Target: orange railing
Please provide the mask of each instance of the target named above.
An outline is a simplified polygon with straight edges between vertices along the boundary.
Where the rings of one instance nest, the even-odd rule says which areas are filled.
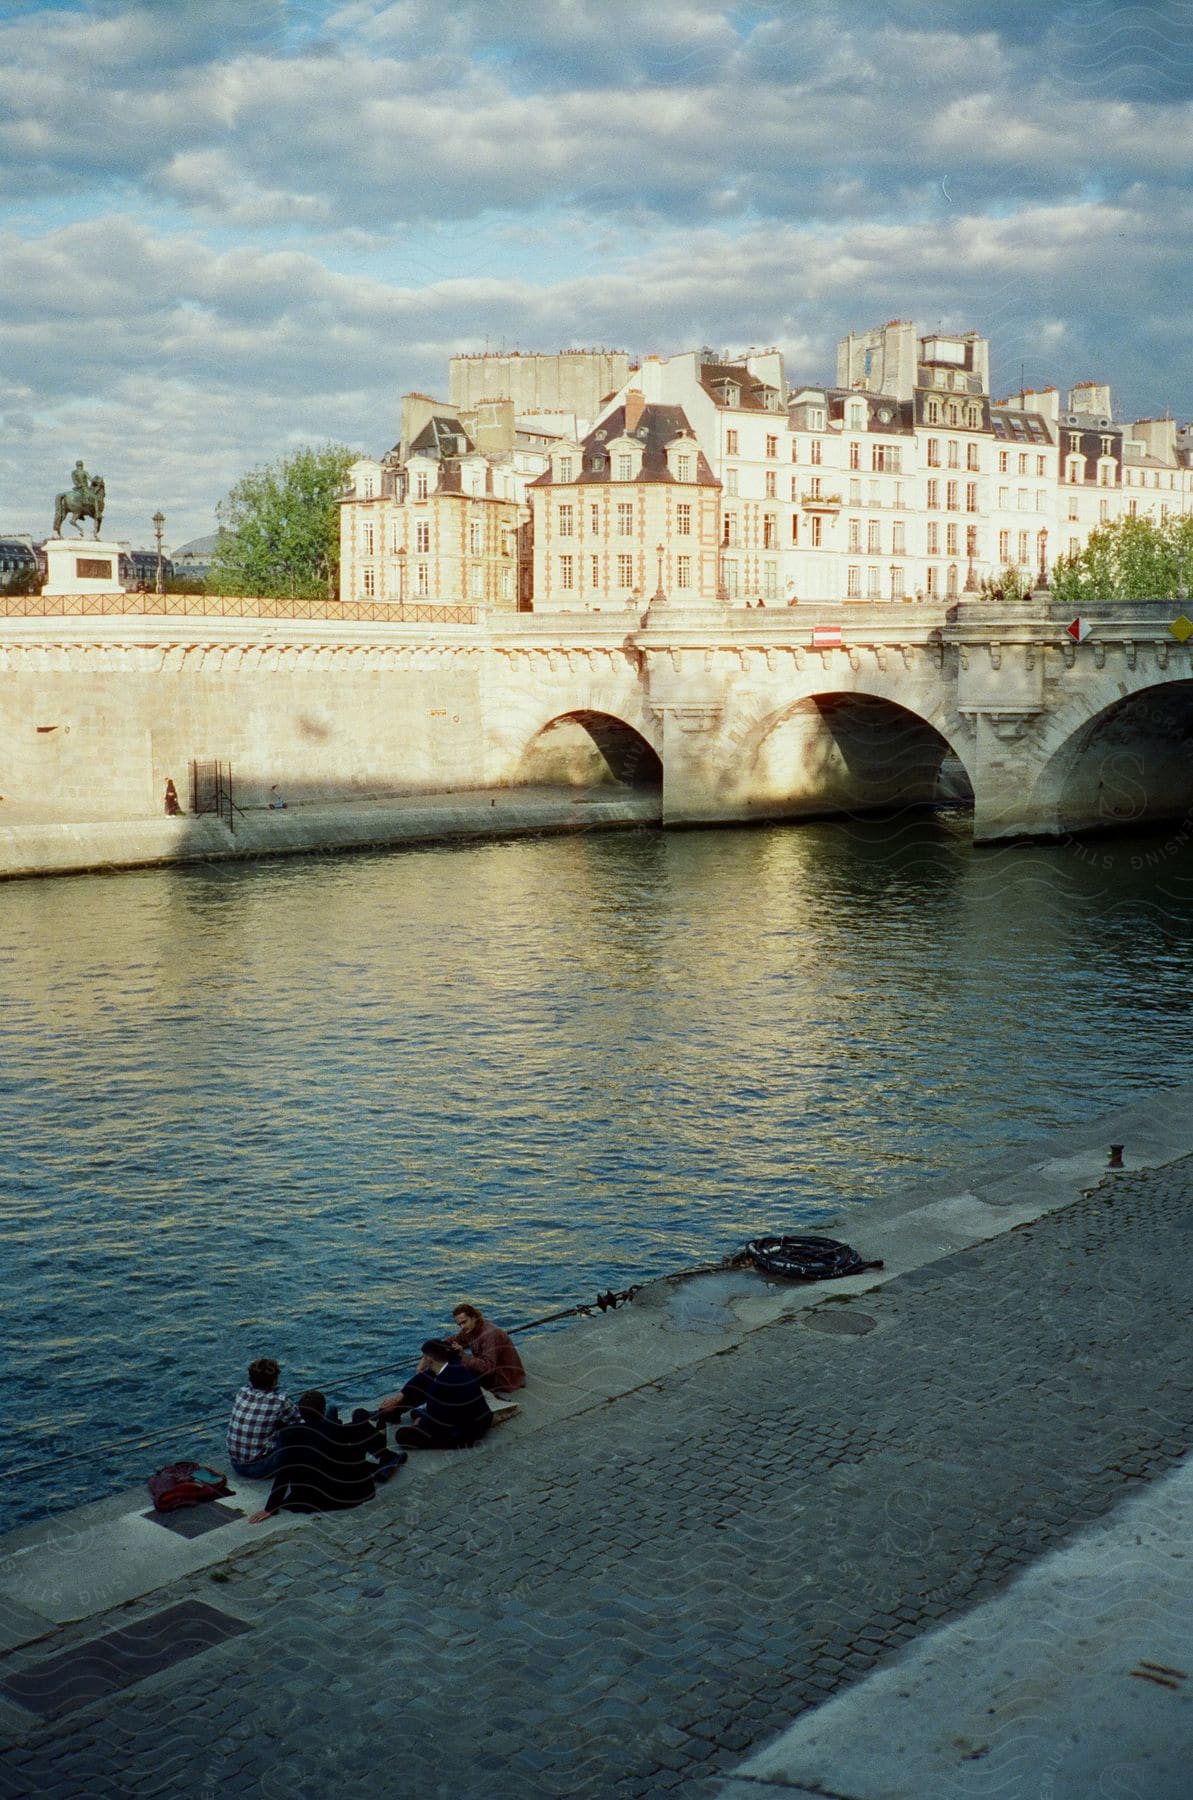
[[[347,604],[318,600],[192,595],[113,593],[109,594],[0,596],[0,618],[71,616],[175,616],[277,620],[443,624],[477,624],[479,608],[459,605],[387,605],[376,603]]]

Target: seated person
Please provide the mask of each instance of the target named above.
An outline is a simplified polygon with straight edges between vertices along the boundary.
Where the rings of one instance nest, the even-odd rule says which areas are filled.
[[[327,1417],[325,1395],[313,1389],[299,1397],[300,1423],[284,1427],[279,1435],[280,1460],[265,1507],[248,1518],[250,1523],[260,1523],[284,1509],[305,1514],[353,1508],[374,1496],[376,1480],[386,1480],[406,1459],[404,1454],[387,1451],[384,1429],[358,1411],[349,1425]]]
[[[432,1339],[423,1344],[418,1374],[426,1377],[423,1400],[412,1410],[410,1423],[397,1431],[395,1442],[404,1449],[431,1449],[465,1447],[478,1442],[492,1425],[492,1414],[476,1376],[461,1363],[447,1342]]]
[[[448,1343],[459,1351],[463,1365],[475,1375],[483,1387],[497,1395],[507,1395],[526,1385],[526,1373],[518,1352],[508,1334],[484,1318],[476,1306],[461,1302],[452,1310],[458,1333]]]
[[[234,1400],[226,1436],[226,1448],[232,1470],[238,1477],[263,1479],[274,1474],[279,1459],[278,1434],[281,1427],[300,1423],[299,1409],[285,1393],[278,1391],[280,1365],[271,1358],[259,1358],[249,1365],[248,1385],[241,1387]]]

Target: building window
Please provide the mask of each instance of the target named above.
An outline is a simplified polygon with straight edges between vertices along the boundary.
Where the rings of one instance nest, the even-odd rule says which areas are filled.
[[[949,481],[946,485],[946,508],[951,511],[959,510],[959,492],[960,484],[955,481]]]
[[[867,540],[867,549],[871,554],[878,553],[881,547],[880,542],[880,521],[870,519],[868,523]]]
[[[619,536],[631,536],[633,532],[633,504],[621,502],[617,506],[617,528]]]
[[[633,476],[633,458],[629,455],[619,455],[616,459],[616,480],[621,481],[630,481]]]
[[[858,565],[849,565],[847,576],[847,595],[852,598],[861,598],[861,571]]]
[[[978,483],[966,483],[966,510],[975,513],[978,509]]]
[[[428,521],[417,521],[415,535],[416,540],[415,545],[416,551],[422,553],[428,552],[430,548],[430,526]]]
[[[622,553],[617,556],[618,582],[619,587],[625,589],[631,588],[633,584],[633,557],[629,554]]]
[[[363,570],[363,591],[366,598],[373,598],[376,591],[376,583],[375,570],[371,567]]]
[[[419,563],[416,567],[416,592],[421,597],[429,596],[429,569],[427,563]]]
[[[951,523],[946,526],[946,554],[951,556],[959,554],[959,527],[955,524]]]
[[[933,520],[927,524],[927,555],[934,556],[939,554],[939,525]]]
[[[574,559],[572,555],[565,554],[560,557],[560,584],[563,589],[568,590],[574,588]]]
[[[823,524],[822,517],[818,514],[814,514],[810,521],[810,546],[814,548],[822,547],[823,539]]]
[[[737,429],[727,429],[726,434],[726,454],[730,455],[734,455],[738,454],[738,449],[739,435]]]
[[[558,532],[560,536],[570,537],[574,535],[574,510],[572,504],[564,504],[559,507],[558,524]]]
[[[765,472],[764,486],[765,498],[776,498],[776,482],[777,478],[775,472],[769,470]]]
[[[677,522],[677,534],[682,535],[690,535],[692,526],[692,509],[690,504],[682,503],[677,506],[676,512]]]
[[[927,495],[926,504],[929,509],[939,509],[939,481],[931,478],[927,483]]]
[[[676,587],[682,589],[689,589],[691,585],[691,557],[687,555],[679,555],[676,560]]]
[[[772,549],[777,547],[777,524],[775,515],[767,514],[763,520],[763,548]]]
[[[998,543],[999,547],[998,551],[1000,564],[1005,566],[1009,563],[1010,551],[1010,532],[1005,530],[999,533]]]
[[[768,458],[773,458],[778,456],[778,436],[766,436],[766,454]]]

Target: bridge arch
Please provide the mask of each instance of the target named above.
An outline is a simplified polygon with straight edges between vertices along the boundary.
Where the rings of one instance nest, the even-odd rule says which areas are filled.
[[[660,791],[663,785],[663,763],[658,749],[642,729],[616,714],[583,705],[545,719],[525,744],[515,778],[522,783],[558,783],[578,787],[613,785],[647,792]]]
[[[1120,691],[1066,732],[1050,751],[1047,745],[1034,793],[1034,815],[1050,821],[1058,834],[1111,831],[1193,817],[1193,679],[1165,679],[1124,694]]]
[[[957,741],[959,734],[885,693],[831,688],[795,697],[752,722],[739,736],[736,756],[730,759],[725,776],[745,810],[792,816],[839,813],[880,812],[945,803],[972,804],[975,780],[969,744]]]

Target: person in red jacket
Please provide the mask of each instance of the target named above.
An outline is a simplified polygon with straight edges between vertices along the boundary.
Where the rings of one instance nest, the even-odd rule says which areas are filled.
[[[509,1394],[526,1385],[526,1373],[517,1349],[507,1333],[485,1319],[476,1307],[468,1303],[460,1303],[452,1310],[458,1333],[449,1343],[460,1352],[462,1364],[471,1371],[485,1388],[496,1394]]]

